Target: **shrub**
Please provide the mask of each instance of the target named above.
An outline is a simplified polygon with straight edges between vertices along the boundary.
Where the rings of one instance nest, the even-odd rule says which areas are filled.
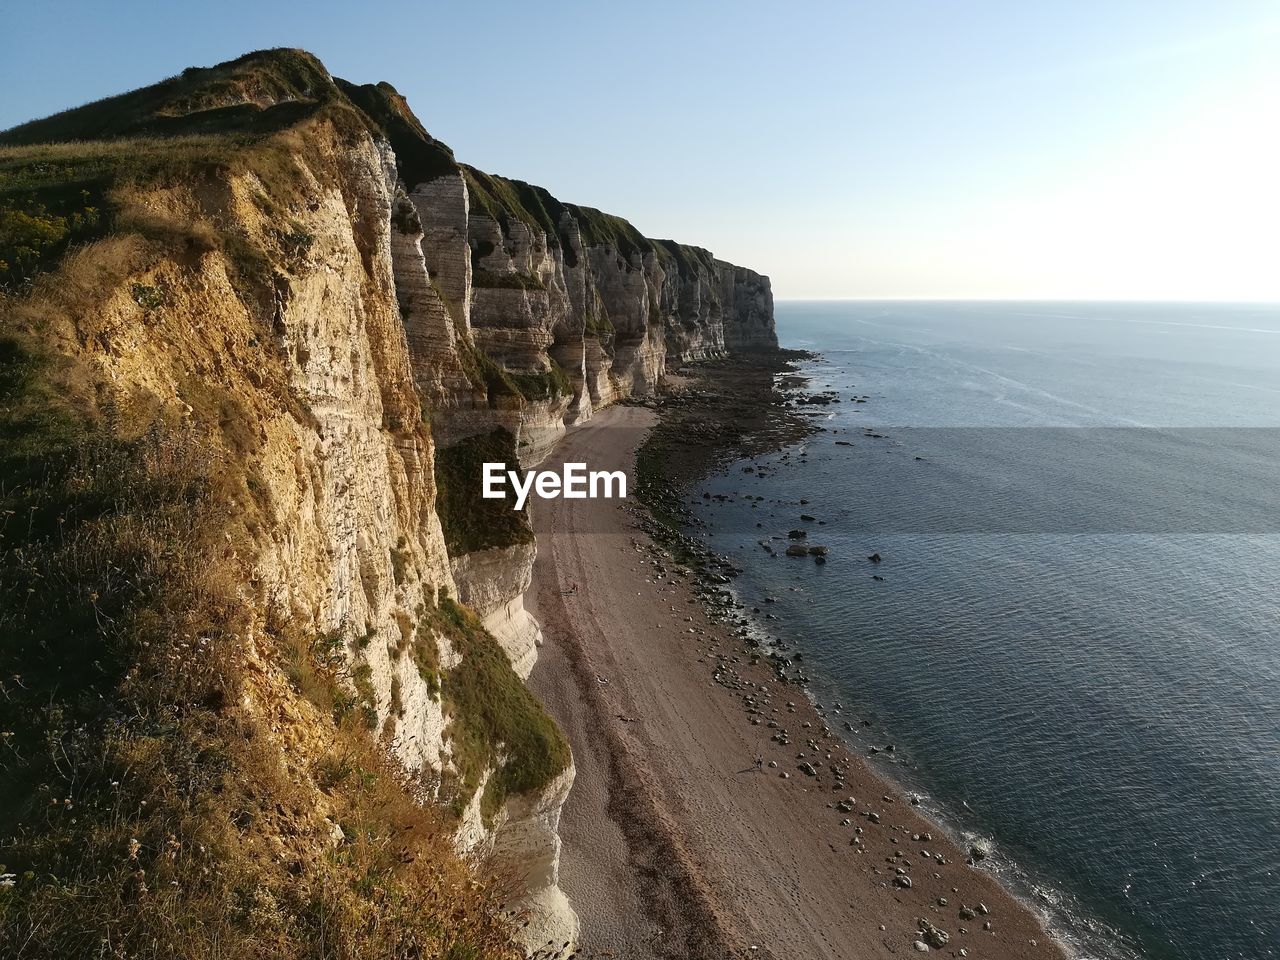
[[[542,280],[534,275],[515,272],[499,272],[482,269],[476,269],[473,273],[472,285],[474,289],[519,289],[528,292],[546,292],[546,287]]]
[[[46,269],[64,253],[71,243],[92,238],[100,233],[104,220],[99,206],[92,203],[90,190],[74,191],[74,199],[63,197],[58,209],[50,209],[43,200],[0,195],[0,290],[18,290],[30,282],[39,271]]]
[[[445,636],[453,650],[462,656],[458,665],[442,674],[442,696],[450,722],[446,732],[459,781],[459,791],[453,799],[455,809],[460,809],[474,793],[485,770],[493,769],[481,799],[481,815],[490,819],[511,795],[540,789],[565,770],[571,760],[568,744],[552,719],[514,671],[506,653],[473,612],[444,596],[429,618],[428,625]]]
[[[416,209],[412,202],[405,198],[401,198],[396,201],[392,215],[392,221],[397,230],[401,233],[409,235],[415,235],[422,232],[422,225]]]
[[[145,310],[155,309],[163,305],[165,301],[164,293],[162,289],[156,286],[145,285],[140,283],[134,283],[131,287],[131,295],[135,302]]]

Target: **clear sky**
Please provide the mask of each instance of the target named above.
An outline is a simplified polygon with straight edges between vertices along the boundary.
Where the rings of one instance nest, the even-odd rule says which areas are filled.
[[[428,129],[476,167],[546,185],[556,196],[627,216],[646,234],[692,242],[771,275],[779,297],[1026,297],[1280,300],[1280,2],[1257,0],[969,0],[589,2],[276,2],[257,0],[66,2],[3,3],[0,37],[0,128],[266,46],[299,46],[315,52],[335,74],[359,83],[387,79],[403,92]]]

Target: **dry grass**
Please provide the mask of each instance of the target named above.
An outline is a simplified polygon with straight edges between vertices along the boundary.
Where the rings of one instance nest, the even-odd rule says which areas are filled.
[[[228,517],[220,453],[199,434],[155,422],[140,431],[109,410],[96,422],[44,403],[55,365],[26,343],[8,340],[0,354],[0,427],[8,440],[0,457],[0,633],[0,809],[5,810],[0,859],[15,884],[0,888],[0,939],[9,957],[48,957],[511,957],[498,903],[500,887],[480,881],[452,851],[448,823],[414,801],[366,727],[361,709],[339,709],[343,688],[317,644],[300,645],[281,630],[267,636],[303,695],[328,709],[308,709],[318,739],[333,746],[306,771],[281,751],[274,733],[245,702],[250,683],[246,639],[254,627],[252,609],[239,594]]]

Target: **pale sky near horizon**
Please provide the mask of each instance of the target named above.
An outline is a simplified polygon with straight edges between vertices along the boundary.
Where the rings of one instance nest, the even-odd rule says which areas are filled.
[[[647,235],[688,241],[771,275],[778,298],[957,297],[1280,301],[1280,1],[1164,0],[813,2],[484,2],[223,1],[196,6],[129,0],[108,3],[50,1],[5,5],[0,46],[0,129],[262,47],[297,46],[312,50],[337,75],[356,82],[391,81],[430,130],[478,168],[544,185],[560,198],[627,216]]]

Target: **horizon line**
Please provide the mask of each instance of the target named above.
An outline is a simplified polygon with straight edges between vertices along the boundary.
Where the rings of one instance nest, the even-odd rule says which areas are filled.
[[[775,296],[775,302],[1002,302],[1069,303],[1157,303],[1180,304],[1236,304],[1280,307],[1280,299],[1220,298],[1105,297],[1005,296],[895,296],[831,297]]]

